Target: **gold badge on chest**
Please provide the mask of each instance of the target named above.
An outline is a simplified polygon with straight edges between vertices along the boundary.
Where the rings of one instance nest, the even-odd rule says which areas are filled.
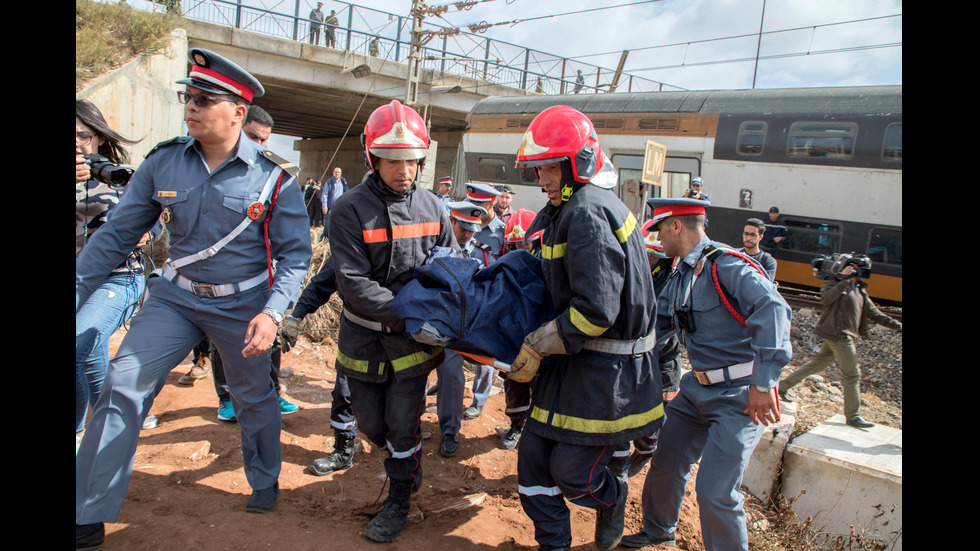
[[[172,219],[172,212],[170,207],[163,207],[160,217],[160,221],[165,224],[169,224]]]

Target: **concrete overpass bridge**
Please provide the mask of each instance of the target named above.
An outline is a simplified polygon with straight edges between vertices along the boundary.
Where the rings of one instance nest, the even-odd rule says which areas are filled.
[[[333,47],[325,47],[325,37],[312,44],[308,6],[297,0],[292,13],[282,13],[226,0],[208,0],[185,5],[184,22],[189,46],[215,50],[250,71],[261,81],[267,93],[255,103],[268,111],[275,120],[274,133],[300,138],[293,145],[300,153],[301,179],[328,177],[333,166],[340,166],[352,184],[365,172],[358,138],[370,112],[394,99],[413,104],[430,124],[430,133],[437,144],[425,180],[450,173],[470,108],[483,97],[571,93],[579,70],[586,77],[581,93],[667,89],[663,84],[605,68],[563,58],[452,29],[424,24],[422,20],[333,1],[339,9]],[[410,63],[413,50],[419,63]]]

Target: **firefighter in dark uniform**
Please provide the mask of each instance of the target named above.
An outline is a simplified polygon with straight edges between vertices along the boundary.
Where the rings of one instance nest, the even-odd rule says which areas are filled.
[[[391,485],[383,511],[372,520],[363,534],[374,541],[391,541],[407,524],[410,494],[421,485],[422,438],[420,416],[425,409],[425,390],[428,373],[443,361],[445,354],[441,348],[424,349],[404,333],[405,322],[393,314],[387,305],[413,276],[414,268],[423,265],[434,246],[450,248],[454,239],[447,210],[435,195],[417,186],[429,145],[429,135],[425,124],[419,113],[395,100],[373,111],[362,134],[365,160],[372,171],[365,181],[339,197],[328,220],[338,290],[344,304],[338,339],[337,368],[347,376],[358,429],[388,455],[384,465]]]
[[[595,536],[598,549],[612,549],[622,537],[628,488],[626,471],[630,440],[653,433],[663,421],[661,381],[654,350],[656,309],[644,242],[634,215],[609,189],[615,181],[615,170],[603,153],[590,119],[572,107],[557,105],[544,110],[530,123],[517,155],[517,165],[533,168],[550,201],[538,216],[549,217],[541,239],[544,278],[559,316],[527,335],[509,376],[520,382],[538,378],[532,385],[532,403],[518,453],[518,484],[522,506],[535,525],[535,537],[542,549],[568,549],[572,538],[567,501],[597,510]]]
[[[276,504],[281,463],[281,416],[278,398],[269,375],[270,351],[285,311],[298,294],[311,257],[308,223],[296,174],[298,169],[249,139],[241,129],[251,100],[264,94],[262,85],[242,68],[219,55],[199,48],[189,51],[192,66],[177,99],[184,103],[188,134],[157,145],[136,170],[118,206],[76,260],[76,309],[158,219],[170,230],[170,256],[160,276],[148,279],[147,296],[110,365],[102,394],[76,456],[76,548],[100,542],[104,522],[115,522],[124,500],[133,465],[141,424],[172,369],[206,336],[224,356],[231,399],[240,424],[244,472],[253,492],[245,510],[260,513],[270,512]]]

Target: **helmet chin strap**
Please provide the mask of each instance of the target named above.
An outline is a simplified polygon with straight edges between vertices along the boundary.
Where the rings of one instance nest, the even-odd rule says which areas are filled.
[[[562,177],[560,189],[561,193],[561,201],[566,202],[570,199],[573,193],[586,184],[574,180],[571,162],[567,160],[561,161],[561,162]]]

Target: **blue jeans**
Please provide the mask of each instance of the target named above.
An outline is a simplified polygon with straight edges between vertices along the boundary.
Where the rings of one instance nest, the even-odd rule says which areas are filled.
[[[108,276],[97,290],[89,297],[76,314],[76,433],[81,432],[85,427],[88,406],[95,404],[100,395],[109,360],[109,340],[112,334],[134,314],[145,287],[145,278],[144,274],[114,273]]]

